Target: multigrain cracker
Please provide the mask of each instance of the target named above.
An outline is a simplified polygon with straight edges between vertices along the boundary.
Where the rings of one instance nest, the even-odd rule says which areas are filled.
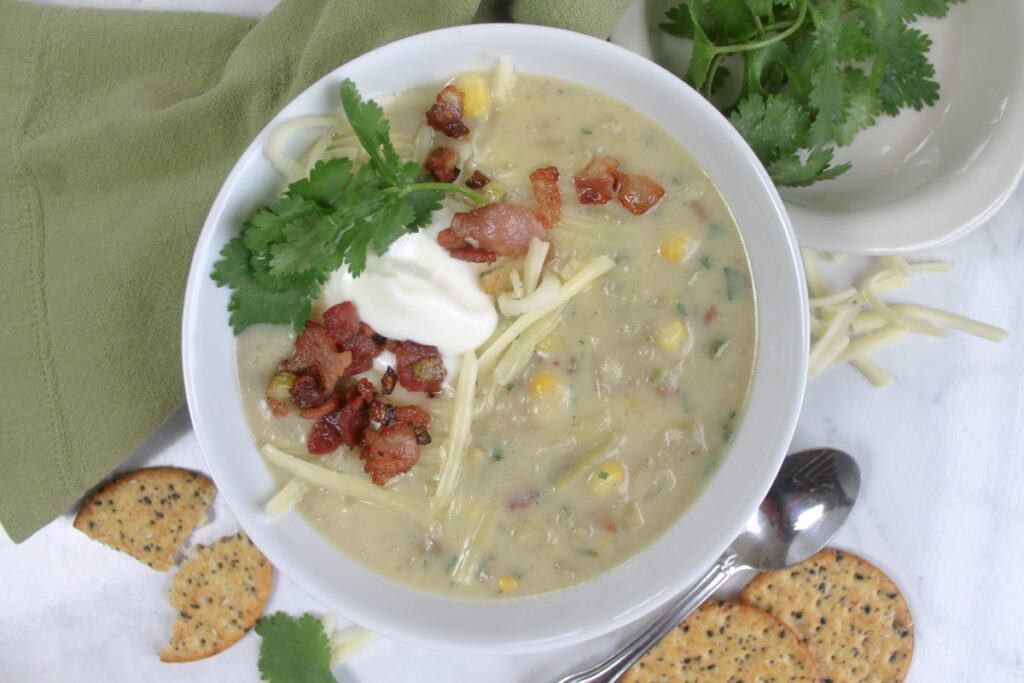
[[[169,571],[183,542],[195,527],[203,521],[216,492],[213,482],[203,475],[181,468],[162,466],[141,469],[126,473],[105,484],[84,503],[74,522],[74,526],[92,538],[129,555],[159,571]]]
[[[910,611],[902,595],[890,578],[877,568],[859,557],[827,548],[805,562],[791,568],[759,574],[741,593],[740,600],[770,612],[791,627],[807,644],[810,650],[821,663],[823,680],[838,683],[853,681],[889,682],[905,680],[913,652],[913,626]]]
[[[650,683],[656,681],[684,681],[688,683],[720,683],[724,681],[795,682],[818,682],[818,666],[798,637],[786,626],[763,610],[732,601],[707,601],[666,636],[620,678],[620,683]]]
[[[199,545],[181,566],[174,578],[169,602],[179,612],[174,622],[170,643],[159,654],[163,662],[181,662],[198,660],[219,653],[241,639],[260,617],[270,592],[273,575],[272,565],[244,533],[240,532],[223,538],[209,546]]]

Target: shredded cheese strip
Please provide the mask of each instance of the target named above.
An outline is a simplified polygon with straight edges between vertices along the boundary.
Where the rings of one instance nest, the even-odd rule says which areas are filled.
[[[831,290],[825,278],[820,266],[818,259],[817,252],[807,249],[801,249],[801,254],[806,278],[810,295],[815,298],[825,297],[831,294]]]
[[[864,296],[876,311],[891,322],[911,329],[915,331],[934,336],[943,337],[947,336],[947,332],[929,323],[898,313],[882,301],[876,288],[878,282],[889,275],[885,271],[881,271],[869,277],[863,289]]]
[[[505,107],[512,99],[512,92],[516,83],[516,75],[510,58],[506,57],[502,57],[492,76],[490,91],[490,100],[493,102],[495,110],[499,111]]]
[[[269,444],[265,444],[260,450],[261,455],[272,464],[315,485],[366,503],[372,504],[421,524],[429,524],[431,516],[429,510],[389,489],[378,486],[362,478],[331,470],[285,452]]]
[[[563,307],[558,308],[538,320],[515,339],[495,367],[493,372],[494,384],[502,387],[520,374],[534,354],[537,344],[551,333],[557,325]]]
[[[872,360],[864,357],[850,359],[849,364],[860,372],[870,382],[876,387],[881,388],[891,386],[895,380],[891,374]]]
[[[329,638],[330,654],[330,664],[332,668],[344,662],[363,649],[377,640],[379,635],[358,625],[351,625],[332,632]]]
[[[549,273],[535,290],[527,296],[520,298],[504,295],[498,296],[497,301],[499,312],[505,317],[514,317],[547,307],[558,296],[561,286],[558,276],[553,273]]]
[[[302,163],[288,156],[284,151],[287,142],[297,131],[313,128],[318,128],[329,130],[345,125],[345,119],[334,116],[307,116],[288,120],[275,127],[268,135],[265,150],[268,157],[283,175],[291,181],[307,176],[307,171]]]
[[[265,507],[266,514],[272,519],[278,519],[293,508],[311,488],[307,480],[297,477],[293,477],[268,501]]]
[[[814,377],[829,366],[844,348],[850,343],[850,339],[845,333],[850,323],[858,313],[858,307],[850,305],[846,305],[837,310],[826,331],[812,346],[809,357],[808,366],[809,376]]]
[[[467,584],[473,581],[478,571],[481,553],[480,546],[487,537],[493,526],[495,511],[494,506],[488,505],[482,512],[475,515],[475,523],[470,533],[466,536],[451,573],[453,578],[460,583]]]
[[[832,294],[818,297],[809,298],[809,304],[811,308],[819,308],[848,302],[856,296],[859,292],[856,288],[850,287]]]
[[[874,332],[858,337],[849,344],[834,359],[834,364],[840,364],[858,358],[864,357],[909,335],[910,330],[905,327],[890,324]]]
[[[448,449],[443,459],[437,489],[432,500],[433,511],[440,511],[448,508],[454,496],[456,484],[466,456],[473,416],[473,400],[475,395],[478,366],[477,359],[471,350],[462,355],[457,381],[449,430]]]
[[[555,484],[556,488],[562,488],[585,470],[605,460],[619,451],[625,440],[625,436],[612,434],[605,437],[595,448],[578,460],[567,469],[556,479]]]
[[[526,329],[537,320],[568,301],[613,267],[615,263],[605,255],[597,255],[562,285],[557,297],[550,303],[542,308],[520,316],[479,356],[478,363],[481,368],[485,368],[497,360],[498,356]]]
[[[524,260],[523,271],[523,278],[524,296],[530,296],[536,288],[539,282],[543,267],[550,249],[550,243],[533,236],[530,242],[527,253]]]

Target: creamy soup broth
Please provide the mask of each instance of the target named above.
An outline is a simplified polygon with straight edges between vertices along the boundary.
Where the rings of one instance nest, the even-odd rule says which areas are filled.
[[[589,88],[550,78],[519,74],[510,100],[501,111],[467,121],[473,133],[458,143],[436,137],[431,143],[455,145],[464,175],[477,168],[508,189],[506,201],[531,206],[529,172],[552,164],[560,170],[561,219],[550,233],[554,255],[545,268],[564,277],[597,254],[608,255],[616,265],[578,296],[570,300],[521,373],[499,385],[485,367],[478,377],[472,433],[450,511],[416,521],[312,486],[297,505],[299,512],[352,558],[386,577],[429,591],[468,597],[521,596],[556,590],[585,580],[628,560],[659,536],[688,508],[725,456],[743,411],[754,364],[756,323],[750,272],[741,236],[720,195],[690,154],[665,131],[628,105]],[[243,331],[236,342],[241,391],[255,439],[311,460],[303,445],[310,421],[270,416],[262,397],[279,361],[289,354],[295,336],[288,327],[260,326]],[[666,190],[658,206],[636,217],[614,200],[604,205],[580,205],[572,175],[603,155],[615,156],[626,171],[647,174]],[[446,450],[453,389],[449,386],[435,399],[398,390],[393,400],[418,403],[430,410],[432,443],[424,447],[418,465],[387,483],[390,489],[429,508]],[[404,139],[410,155],[423,154],[423,116],[439,88],[408,91],[384,106],[397,144]],[[343,448],[317,462],[333,469],[365,477],[359,457]],[[493,282],[517,263],[481,267],[481,280]],[[455,200],[448,200],[454,210],[467,210]],[[454,385],[456,372],[449,368],[449,385]]]

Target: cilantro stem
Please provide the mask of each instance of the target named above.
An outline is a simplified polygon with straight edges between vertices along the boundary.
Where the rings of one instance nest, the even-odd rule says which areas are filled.
[[[798,16],[786,30],[769,38],[757,41],[725,46],[713,46],[714,52],[718,54],[729,54],[754,50],[784,40],[797,31],[803,23],[809,6],[809,0],[804,0],[801,4]]]
[[[437,182],[422,182],[409,184],[403,187],[395,187],[383,188],[381,191],[388,194],[397,193],[400,198],[404,197],[413,192],[431,190],[459,192],[480,205],[488,204],[491,201],[483,195],[474,191],[467,187],[451,183]]]

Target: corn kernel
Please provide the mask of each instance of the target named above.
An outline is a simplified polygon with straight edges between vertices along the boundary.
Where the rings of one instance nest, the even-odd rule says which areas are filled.
[[[476,118],[485,116],[489,110],[488,91],[486,81],[481,73],[466,73],[460,75],[456,80],[456,88],[464,94],[463,111],[464,116]]]
[[[530,386],[530,390],[534,397],[542,400],[554,398],[559,398],[564,389],[563,383],[549,372],[540,372],[531,379]]]
[[[677,262],[681,261],[687,255],[690,246],[690,242],[687,236],[683,233],[673,233],[665,238],[661,243],[659,247],[659,253],[661,257],[668,261]]]
[[[687,329],[683,321],[676,318],[669,318],[658,322],[652,329],[652,337],[656,345],[664,351],[672,351],[677,350],[687,336]]]
[[[519,579],[514,575],[508,574],[501,576],[498,580],[498,589],[502,592],[512,592],[518,589]]]
[[[625,469],[618,461],[611,461],[601,465],[599,468],[592,473],[588,480],[588,484],[594,493],[601,495],[607,494],[619,486],[623,481],[625,477]]]

